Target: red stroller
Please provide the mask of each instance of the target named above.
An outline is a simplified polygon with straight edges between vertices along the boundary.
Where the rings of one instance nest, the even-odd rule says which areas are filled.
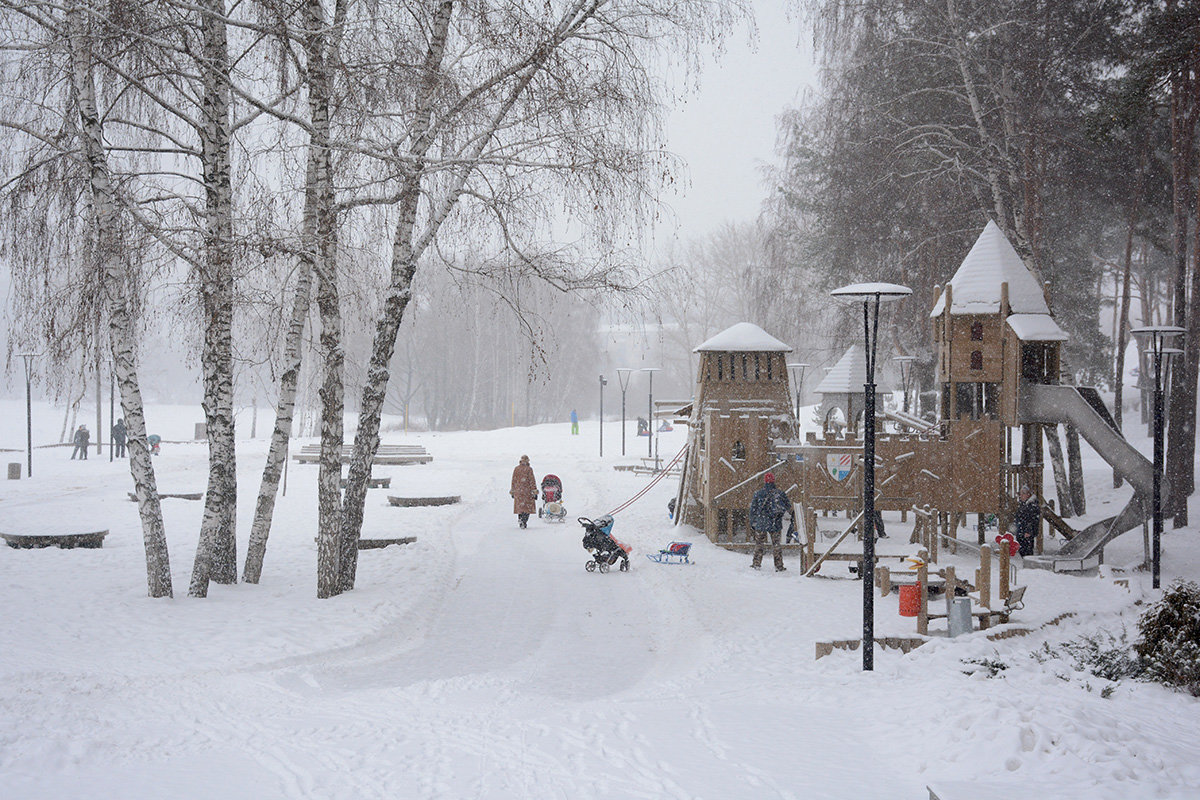
[[[541,498],[544,504],[538,511],[538,517],[551,522],[565,522],[566,510],[562,503],[562,482],[556,475],[548,474],[541,480]]]

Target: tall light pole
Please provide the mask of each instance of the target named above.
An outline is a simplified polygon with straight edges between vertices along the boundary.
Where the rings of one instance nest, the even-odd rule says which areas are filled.
[[[603,408],[604,388],[607,384],[607,381],[603,375],[599,375],[600,404],[599,434],[599,456],[603,457],[603,431],[604,415]]]
[[[653,405],[653,373],[661,368],[647,367],[640,370],[649,373],[648,423],[650,427],[650,435],[648,438],[648,457],[654,458],[654,448],[657,437],[657,432],[654,424]],[[654,468],[657,470],[657,463]]]
[[[863,459],[864,473],[863,506],[863,558],[860,574],[863,585],[863,627],[862,648],[864,672],[873,670],[873,647],[874,643],[873,618],[873,574],[874,570],[875,506],[874,468],[875,454],[875,384],[874,380],[879,309],[881,301],[898,299],[911,295],[911,289],[900,285],[884,283],[849,284],[830,293],[841,301],[862,302],[866,350],[865,368],[864,453]]]
[[[33,359],[38,355],[36,353],[28,352],[18,354],[18,356],[24,360],[26,380],[27,424],[27,477],[32,477],[32,434],[31,411],[31,367]]]
[[[810,365],[806,363],[798,362],[795,362],[786,364],[791,374],[792,380],[795,386],[796,397],[795,404],[795,415],[797,423],[797,435],[798,437],[801,425],[800,416],[802,387],[805,373],[805,371]]]
[[[1165,346],[1165,341],[1184,334],[1186,330],[1179,326],[1160,325],[1139,327],[1130,331],[1150,348],[1154,367],[1154,407],[1153,414],[1154,436],[1152,505],[1153,523],[1152,554],[1152,586],[1157,590],[1160,586],[1160,546],[1162,530],[1162,510],[1161,481],[1164,465],[1163,446],[1164,404],[1164,359],[1180,351]]]
[[[626,434],[626,393],[633,368],[616,368],[618,375],[622,398],[621,405],[621,428],[622,456],[626,456],[626,444],[625,440]]]
[[[891,359],[899,365],[901,376],[901,383],[903,395],[902,408],[905,415],[910,411],[909,396],[911,388],[912,368],[912,363],[916,360],[914,356],[904,355],[897,355]]]

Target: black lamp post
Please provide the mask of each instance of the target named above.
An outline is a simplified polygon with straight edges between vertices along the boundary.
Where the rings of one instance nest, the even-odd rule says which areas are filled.
[[[893,361],[899,364],[901,375],[901,384],[903,395],[902,408],[905,415],[910,411],[909,397],[911,388],[912,364],[915,360],[915,356],[898,355],[893,357]]]
[[[1160,325],[1139,327],[1131,330],[1132,334],[1142,340],[1150,349],[1154,370],[1154,407],[1153,414],[1154,436],[1152,504],[1153,522],[1152,555],[1152,586],[1157,590],[1160,586],[1160,547],[1162,528],[1161,480],[1164,466],[1163,439],[1164,411],[1164,359],[1181,351],[1164,346],[1168,338],[1172,339],[1185,333],[1185,329],[1177,326]]]
[[[862,301],[866,347],[865,372],[864,448],[863,540],[863,558],[860,574],[863,585],[863,636],[862,641],[863,671],[873,670],[873,573],[874,569],[875,507],[874,467],[875,455],[875,384],[874,379],[879,308],[881,301],[898,299],[911,295],[911,289],[900,285],[884,283],[849,284],[830,293],[838,299],[855,302]]]
[[[26,382],[27,420],[27,477],[32,477],[32,434],[31,411],[31,367],[33,359],[38,355],[35,353],[27,352],[18,354],[24,361],[25,368]]]
[[[604,417],[603,406],[604,388],[607,384],[607,381],[603,375],[599,375],[600,401],[599,438],[599,456],[603,457],[603,429]]]
[[[799,362],[787,363],[794,385],[796,393],[795,410],[795,415],[797,423],[797,434],[799,437],[799,432],[801,424],[800,418],[801,398],[802,388],[805,371],[809,364]]]
[[[616,368],[618,375],[622,398],[621,405],[621,410],[622,456],[626,456],[626,444],[625,440],[626,434],[626,393],[633,368]]]
[[[653,373],[661,368],[647,367],[640,370],[649,373],[648,423],[650,427],[650,435],[648,438],[648,457],[654,458],[654,451],[657,438],[657,432],[654,424],[653,405]],[[657,472],[657,463],[655,463],[655,469]]]

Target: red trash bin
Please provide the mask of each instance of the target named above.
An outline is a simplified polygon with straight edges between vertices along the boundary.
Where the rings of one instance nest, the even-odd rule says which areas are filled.
[[[920,584],[913,585],[903,585],[899,587],[899,612],[900,616],[911,617],[915,617],[919,614],[921,599],[920,593],[922,588]]]

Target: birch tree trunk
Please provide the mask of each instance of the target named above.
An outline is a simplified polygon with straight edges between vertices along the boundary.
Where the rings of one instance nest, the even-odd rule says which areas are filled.
[[[309,309],[313,268],[312,259],[304,255],[301,260],[301,267],[294,292],[287,336],[285,340],[284,367],[280,377],[275,422],[256,505],[255,515],[249,535],[243,578],[244,582],[257,584],[261,577],[266,548],[283,469],[288,456],[288,447],[291,435],[299,375],[301,368],[302,338]]]
[[[205,320],[202,359],[205,410],[209,448],[209,477],[199,541],[188,593],[196,598],[206,596],[210,579],[220,583],[236,583],[236,465],[234,437],[232,351],[233,278],[232,273],[232,197],[230,165],[231,95],[224,0],[200,0],[203,41],[202,76],[203,86],[201,139],[205,193],[204,253],[200,287]]]
[[[154,471],[147,440],[142,401],[134,354],[135,327],[130,317],[124,295],[128,282],[125,265],[116,243],[117,207],[103,143],[103,130],[96,103],[90,51],[82,8],[76,5],[67,15],[72,67],[72,86],[80,119],[80,131],[87,163],[96,222],[97,252],[100,257],[109,317],[109,337],[116,381],[120,391],[122,409],[126,423],[129,460],[142,527],[147,569],[148,593],[150,597],[172,597],[173,593],[168,551]]]
[[[286,460],[303,351],[303,329],[310,307],[313,276],[329,281],[334,249],[334,237],[332,153],[329,147],[332,82],[331,67],[332,53],[339,45],[346,7],[344,2],[335,2],[331,30],[327,25],[321,0],[307,0],[303,12],[309,96],[310,140],[307,161],[301,263],[285,350],[286,369],[281,377],[275,429],[259,495],[248,550],[244,580],[258,583],[282,469]],[[332,489],[337,492],[336,504],[330,506],[329,468],[326,464],[325,434],[323,429],[321,465],[319,469],[318,596],[328,596],[335,591],[338,579],[337,558],[337,536],[340,523],[341,431],[337,432],[338,466]],[[330,327],[322,310],[322,342]],[[338,508],[330,523],[329,512],[332,507]],[[334,308],[338,303],[334,284]],[[336,412],[339,423],[342,417],[340,409]],[[337,390],[339,401],[344,392]]]
[[[1065,519],[1074,515],[1072,497],[1065,467],[1061,443],[1058,434],[1057,425],[1043,425],[1042,427],[1051,459],[1052,469],[1055,481],[1056,491],[1060,506],[1059,513],[1061,517]]]
[[[393,240],[390,283],[384,299],[383,311],[378,321],[364,386],[359,419],[343,502],[338,592],[350,590],[354,585],[367,485],[373,459],[378,449],[380,421],[390,373],[389,365],[394,352],[397,333],[412,294],[412,281],[416,270],[418,254],[413,247],[425,154],[432,143],[428,136],[434,113],[434,98],[454,6],[454,0],[441,0],[433,20],[416,99],[412,138],[414,162],[403,182],[397,205],[399,211]]]
[[[1072,506],[1075,515],[1086,515],[1086,496],[1080,447],[1080,438],[1076,426],[1067,424],[1065,430],[1067,447],[1068,475]]]

